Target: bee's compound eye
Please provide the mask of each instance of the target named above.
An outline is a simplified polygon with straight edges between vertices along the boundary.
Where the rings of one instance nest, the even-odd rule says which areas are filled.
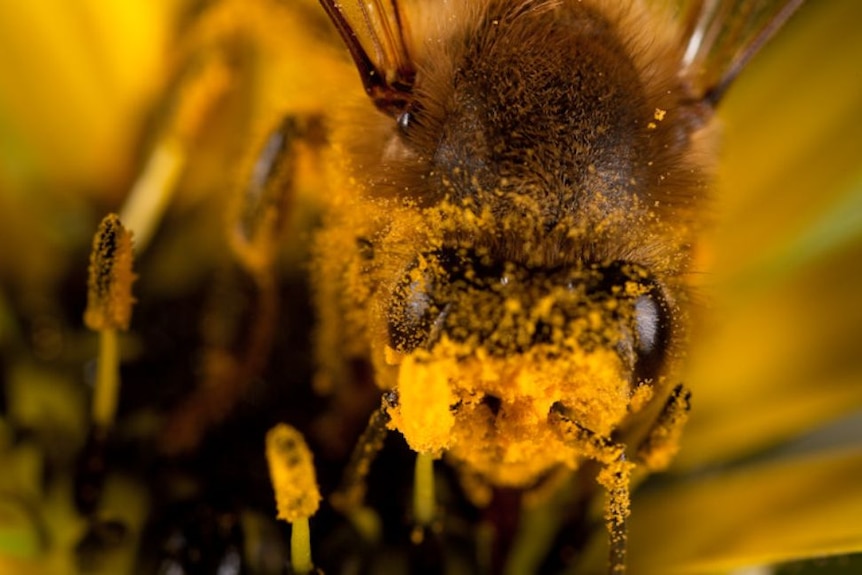
[[[657,376],[663,365],[669,340],[670,324],[670,314],[667,303],[661,295],[660,290],[656,287],[649,292],[638,297],[634,303],[634,318],[636,338],[636,344],[635,349],[637,358],[635,368],[636,381],[641,382],[652,380]]]
[[[387,315],[389,342],[391,347],[403,353],[407,353],[411,351],[433,339],[434,333],[439,330],[443,315],[431,295],[430,291],[432,286],[424,276],[416,277],[415,270],[408,272],[398,284],[393,292]]]

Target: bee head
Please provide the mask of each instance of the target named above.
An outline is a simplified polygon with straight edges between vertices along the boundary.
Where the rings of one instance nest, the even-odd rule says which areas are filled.
[[[609,437],[628,414],[640,408],[633,405],[653,395],[653,386],[662,378],[671,347],[674,309],[660,285],[639,265],[619,261],[551,269],[534,269],[510,262],[500,263],[467,248],[443,248],[419,255],[407,268],[391,293],[387,316],[390,362],[397,365],[397,386],[401,400],[393,419],[412,447],[419,451],[446,451],[495,483],[523,487],[557,464],[572,465],[579,460],[576,452],[559,440],[549,421],[553,411],[560,410],[585,429],[601,437]]]

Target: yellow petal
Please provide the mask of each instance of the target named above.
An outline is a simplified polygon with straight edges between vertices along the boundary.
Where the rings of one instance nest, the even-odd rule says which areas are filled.
[[[144,107],[160,87],[170,20],[181,3],[144,1],[109,3],[87,0],[72,2],[47,0],[35,3],[0,1],[0,103],[0,149],[15,150],[15,158],[0,165],[0,180],[8,178],[19,185],[32,184],[35,178],[47,178],[50,183],[70,185],[112,181],[123,174],[122,151],[128,156],[138,131],[128,129],[139,124]]]
[[[690,573],[715,573],[745,566],[770,564],[801,558],[851,552],[862,548],[862,464],[862,450],[854,449],[787,461],[778,461],[671,485],[635,499],[630,524],[630,565],[632,573],[655,574]]]

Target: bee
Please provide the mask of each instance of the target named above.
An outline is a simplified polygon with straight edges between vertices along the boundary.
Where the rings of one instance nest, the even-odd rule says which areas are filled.
[[[317,386],[334,391],[355,389],[359,377],[387,392],[386,420],[421,457],[444,457],[456,469],[468,498],[478,506],[493,505],[505,489],[536,495],[578,470],[588,469],[608,492],[605,515],[610,533],[610,573],[624,573],[629,484],[632,473],[662,470],[674,456],[691,397],[679,379],[692,321],[692,273],[716,159],[716,108],[737,75],[802,2],[694,3],[672,7],[657,3],[547,0],[486,0],[456,4],[391,1],[340,3],[321,3],[349,49],[371,105],[353,107],[333,124],[331,162],[339,173],[324,206],[323,226],[317,235],[313,266],[319,320]]]

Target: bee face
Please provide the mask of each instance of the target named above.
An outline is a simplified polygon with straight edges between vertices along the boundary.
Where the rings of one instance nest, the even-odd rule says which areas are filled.
[[[482,2],[451,14],[410,20],[417,37],[410,45],[415,68],[414,85],[401,108],[378,113],[366,109],[343,125],[372,124],[368,130],[346,130],[336,135],[352,184],[335,193],[329,226],[320,235],[322,268],[342,274],[341,307],[365,340],[360,352],[374,364],[378,386],[399,391],[400,403],[394,423],[416,451],[446,452],[495,484],[529,486],[557,464],[575,468],[581,459],[575,446],[566,446],[547,422],[552,409],[561,410],[592,433],[609,438],[654,395],[663,394],[686,330],[686,277],[698,224],[697,213],[711,166],[699,152],[706,146],[710,114],[694,100],[677,68],[660,62],[678,50],[669,38],[633,41],[629,33],[643,14],[633,6],[624,10],[590,2]],[[332,275],[321,275],[320,283],[333,283]]]
[[[393,295],[389,316],[390,362],[399,364],[396,384],[401,400],[397,423],[408,442],[418,451],[446,450],[451,457],[466,464],[495,485],[526,487],[555,466],[577,467],[581,453],[561,439],[547,420],[553,411],[561,411],[597,436],[607,437],[632,409],[631,400],[636,394],[641,402],[652,395],[652,387],[667,358],[669,310],[650,287],[644,271],[618,263],[599,269],[532,270],[508,264],[503,266],[485,265],[472,254],[443,253],[424,265],[424,275],[407,274],[402,289]]]

